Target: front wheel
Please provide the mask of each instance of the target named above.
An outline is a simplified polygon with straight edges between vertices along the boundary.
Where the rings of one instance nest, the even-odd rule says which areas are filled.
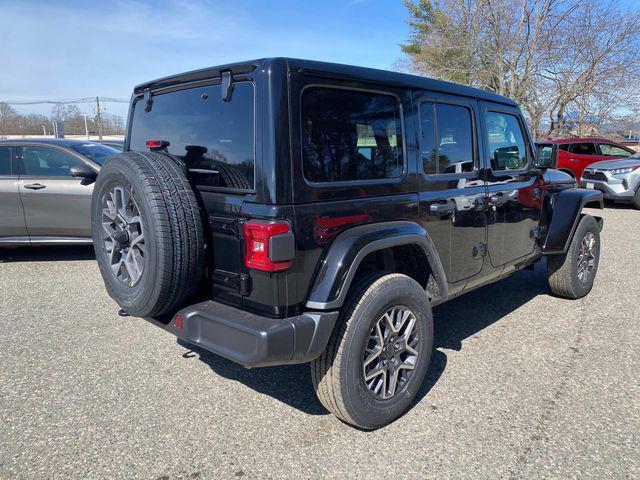
[[[424,290],[415,280],[400,274],[379,274],[363,278],[353,289],[325,352],[311,364],[313,383],[321,403],[331,412],[345,422],[364,429],[375,429],[393,421],[407,409],[422,384],[429,364],[433,341],[433,324],[430,304]]]
[[[547,268],[549,283],[553,293],[564,298],[575,299],[582,298],[590,292],[593,286],[599,263],[600,249],[600,226],[593,216],[586,215],[581,218],[571,243],[566,254],[549,256],[547,260]]]

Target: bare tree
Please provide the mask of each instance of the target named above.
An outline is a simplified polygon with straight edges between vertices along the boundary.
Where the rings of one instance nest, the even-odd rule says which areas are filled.
[[[10,134],[15,122],[17,115],[16,111],[8,104],[4,102],[0,102],[0,135],[5,135]]]
[[[564,131],[564,121],[569,109],[576,110],[585,118],[595,115],[611,115],[627,96],[629,82],[622,77],[639,61],[637,28],[632,28],[634,16],[622,10],[615,0],[406,0],[412,32],[410,39],[402,48],[407,55],[413,70],[434,77],[483,88],[515,99],[525,109],[535,137],[539,136],[543,118],[548,115],[551,132]]]

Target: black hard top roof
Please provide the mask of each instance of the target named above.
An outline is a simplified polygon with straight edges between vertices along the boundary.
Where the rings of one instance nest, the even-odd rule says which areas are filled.
[[[475,88],[449,82],[442,81],[419,76],[371,68],[308,60],[279,57],[275,58],[265,58],[211,67],[162,78],[141,84],[135,87],[134,93],[140,93],[148,88],[154,89],[173,86],[181,83],[197,81],[219,76],[222,70],[231,70],[234,75],[247,74],[259,68],[267,69],[271,66],[279,64],[291,71],[321,75],[370,83],[384,84],[404,88],[427,90],[475,98],[513,106],[517,106],[516,102],[503,96]]]

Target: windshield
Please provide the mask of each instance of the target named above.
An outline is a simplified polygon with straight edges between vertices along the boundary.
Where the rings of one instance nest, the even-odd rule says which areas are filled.
[[[75,151],[89,158],[89,159],[102,166],[108,157],[118,154],[120,151],[112,147],[100,144],[90,143],[84,143],[82,144],[76,144],[69,146]]]

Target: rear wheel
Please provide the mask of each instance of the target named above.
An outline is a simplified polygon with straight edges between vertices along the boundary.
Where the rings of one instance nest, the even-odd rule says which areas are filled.
[[[572,299],[582,298],[592,290],[599,263],[600,247],[600,227],[594,217],[585,214],[580,221],[570,245],[566,254],[549,256],[547,260],[547,268],[549,283],[552,291],[559,296]]]
[[[96,181],[92,202],[92,231],[96,257],[108,294],[128,313],[135,316],[158,316],[175,311],[196,289],[201,278],[204,252],[204,240],[200,209],[183,167],[170,157],[159,153],[125,152],[112,157],[102,169]]]
[[[354,287],[325,352],[311,364],[313,385],[320,400],[326,408],[343,421],[364,429],[375,429],[391,422],[401,415],[408,407],[421,386],[429,364],[433,341],[433,326],[431,308],[424,290],[415,280],[400,274],[378,275],[365,277]]]

